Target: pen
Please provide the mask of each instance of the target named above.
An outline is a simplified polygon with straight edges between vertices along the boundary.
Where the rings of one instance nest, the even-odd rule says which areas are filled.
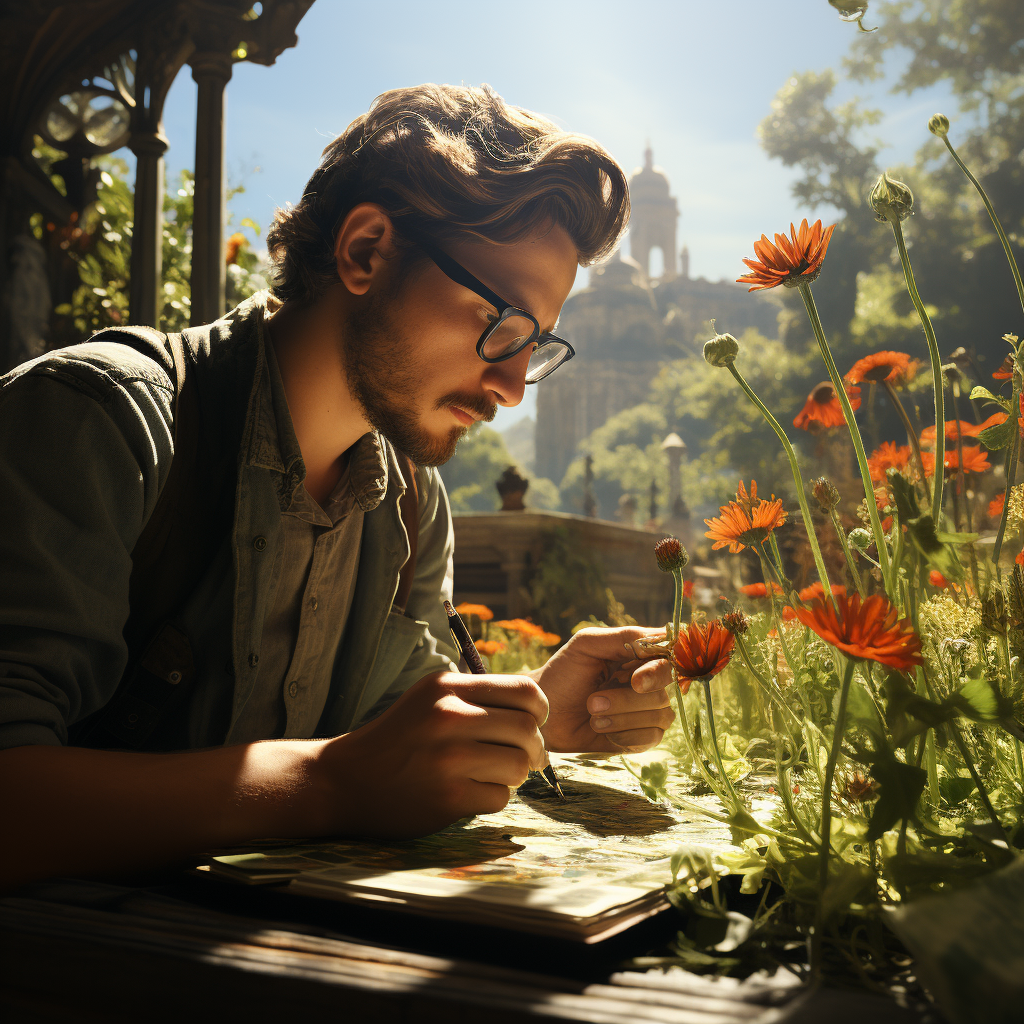
[[[475,674],[486,674],[486,670],[478,651],[461,617],[450,602],[446,600],[444,606],[453,638],[458,649],[467,663],[470,673]],[[566,799],[556,775],[550,763],[541,770],[541,775],[562,800]]]

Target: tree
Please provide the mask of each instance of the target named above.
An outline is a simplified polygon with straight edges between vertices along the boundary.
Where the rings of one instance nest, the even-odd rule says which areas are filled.
[[[56,307],[49,347],[59,347],[83,341],[97,331],[129,323],[130,258],[135,195],[128,181],[129,166],[123,159],[110,155],[97,158],[96,163],[101,172],[96,198],[60,245],[75,264],[80,283],[74,290],[71,300]],[[159,327],[165,331],[179,331],[190,323],[191,232],[193,213],[193,174],[182,170],[177,183],[170,186],[164,200],[162,256],[163,299]],[[251,241],[260,236],[259,226],[246,217],[239,226],[250,234],[233,234],[228,251],[228,299],[231,306],[268,285]],[[46,171],[63,153],[39,143],[34,153]],[[33,226],[38,237],[57,228],[37,218]],[[51,180],[63,192],[61,176],[51,173]],[[228,192],[228,199],[245,190],[239,185]]]
[[[900,348],[919,356],[924,351],[887,226],[874,223],[865,194],[878,170],[876,147],[857,142],[862,130],[877,119],[877,112],[859,110],[852,104],[829,106],[836,78],[831,73],[795,75],[780,89],[771,114],[760,126],[765,151],[804,172],[793,193],[809,210],[826,202],[842,212],[815,294],[840,365],[860,355],[867,347]],[[1024,79],[1019,68],[1024,39],[1024,6],[1015,0],[898,0],[871,6],[873,33],[856,33],[846,68],[858,80],[879,77],[895,52],[907,58],[894,90],[907,93],[948,80],[967,118],[954,119],[950,137],[990,193],[1012,242],[1024,238],[1024,167],[1019,156],[1024,147]],[[940,348],[945,356],[961,345],[975,353],[979,377],[984,381],[1006,353],[1001,336],[1024,326],[1002,250],[977,194],[946,154],[943,144],[929,135],[923,120],[919,127],[922,144],[914,164],[901,173],[916,194],[915,215],[903,226],[923,299],[933,307]],[[798,302],[789,294],[785,338],[790,345],[809,337]]]

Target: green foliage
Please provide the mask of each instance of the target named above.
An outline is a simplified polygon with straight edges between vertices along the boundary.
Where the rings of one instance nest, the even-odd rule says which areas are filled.
[[[498,432],[481,423],[475,423],[459,443],[456,455],[439,469],[448,493],[453,513],[476,511],[497,511],[501,503],[495,487],[500,475],[512,464],[504,441]]]
[[[651,480],[657,484],[662,514],[668,486],[667,463],[660,444],[668,431],[676,430],[689,447],[682,469],[682,491],[690,507],[726,501],[735,491],[738,479],[757,479],[761,491],[785,494],[792,490],[792,476],[777,437],[728,372],[691,356],[668,362],[652,385],[648,402],[616,414],[586,439],[581,450],[592,455],[596,495],[602,516],[611,517],[622,494],[632,494],[638,502],[638,522],[646,521]],[[787,427],[802,406],[807,393],[825,373],[816,351],[795,352],[749,328],[742,336],[737,365],[761,399],[776,410]],[[583,455],[570,465],[560,487],[566,507],[579,508],[582,502],[585,467]]]
[[[65,250],[77,266],[80,283],[69,302],[56,307],[55,345],[71,344],[85,339],[95,332],[129,322],[130,262],[134,209],[134,192],[128,180],[128,164],[116,156],[101,156],[94,162],[101,172],[96,201],[87,208],[81,222],[81,232]],[[159,327],[165,331],[179,331],[190,324],[191,237],[194,183],[192,173],[186,170],[169,187],[165,197],[162,242],[162,301]],[[239,233],[235,261],[227,267],[227,305],[232,306],[267,285],[252,245],[261,232],[258,225],[246,217],[239,227],[249,235]],[[40,144],[36,150],[45,166],[61,154]],[[240,186],[229,191],[228,199],[245,190]],[[62,184],[59,176],[50,175],[55,185]]]
[[[473,425],[459,444],[455,456],[439,469],[447,490],[453,513],[498,511],[502,504],[495,485],[505,470],[514,464],[501,434],[492,428],[481,423]],[[530,482],[524,501],[528,508],[558,510],[562,501],[557,486],[546,478],[524,475]]]
[[[599,620],[607,621],[610,607],[614,601],[600,566],[594,559],[590,549],[574,534],[564,527],[559,527],[547,538],[542,556],[538,562],[531,584],[531,593],[534,619],[565,638],[573,625],[592,616]]]

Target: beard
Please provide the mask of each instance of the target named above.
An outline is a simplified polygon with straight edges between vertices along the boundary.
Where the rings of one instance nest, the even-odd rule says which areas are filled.
[[[409,362],[409,347],[397,329],[389,310],[397,304],[398,285],[388,288],[347,319],[342,343],[349,390],[362,408],[370,424],[417,465],[438,466],[452,459],[459,442],[469,430],[469,426],[455,426],[442,436],[433,435],[419,423],[416,400],[424,381],[430,378],[427,367]],[[436,410],[457,406],[489,422],[495,417],[497,406],[482,396],[454,391],[441,396],[432,407]]]

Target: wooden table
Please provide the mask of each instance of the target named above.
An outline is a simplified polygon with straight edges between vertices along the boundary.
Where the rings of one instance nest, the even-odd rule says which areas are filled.
[[[317,1021],[504,1024],[539,1019],[611,1023],[746,1024],[865,1021],[893,1024],[917,1020],[881,998],[863,993],[805,992],[784,977],[757,980],[707,979],[676,970],[640,972],[623,969],[622,963],[663,943],[679,925],[671,911],[595,947],[537,940],[498,929],[470,928],[387,911],[372,911],[203,879],[181,880],[180,876],[134,886],[64,880],[27,888],[0,900],[0,1013],[7,1022]]]

